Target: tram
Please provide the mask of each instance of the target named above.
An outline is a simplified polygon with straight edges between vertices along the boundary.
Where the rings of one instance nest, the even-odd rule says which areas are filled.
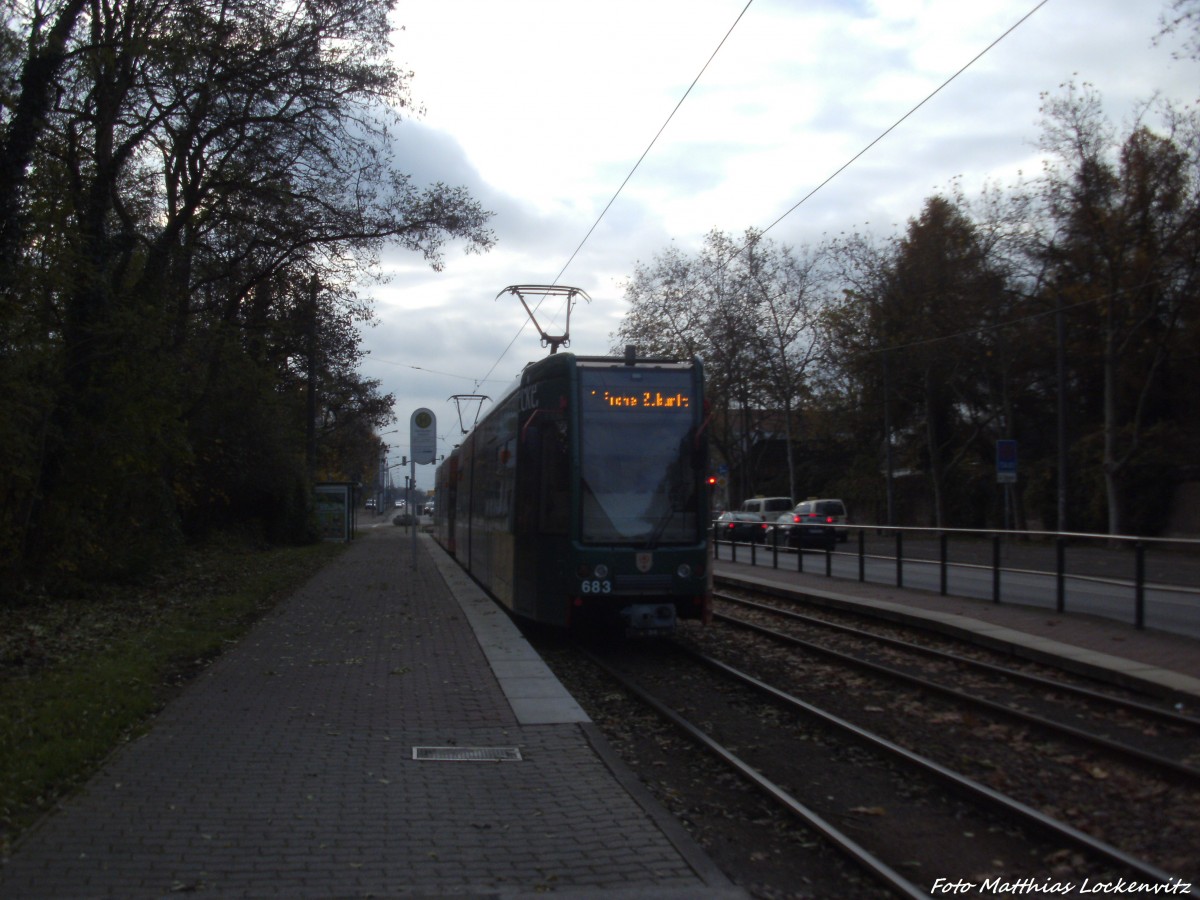
[[[632,635],[672,632],[678,619],[709,619],[711,602],[711,575],[708,551],[707,441],[702,362],[638,358],[632,347],[621,357],[589,357],[557,352],[531,364],[436,471],[435,537],[485,590],[517,617],[576,630],[619,628]]]

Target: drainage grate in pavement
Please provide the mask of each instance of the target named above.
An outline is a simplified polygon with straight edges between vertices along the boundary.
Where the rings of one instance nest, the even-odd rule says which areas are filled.
[[[488,747],[413,747],[413,760],[440,761],[522,761],[519,748]]]

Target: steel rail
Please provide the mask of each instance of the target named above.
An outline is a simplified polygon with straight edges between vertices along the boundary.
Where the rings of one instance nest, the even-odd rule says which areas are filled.
[[[908,880],[836,827],[767,778],[689,721],[648,693],[629,678],[585,649],[584,654],[626,690],[731,768],[784,809],[801,820],[835,845],[855,862],[866,869],[880,882],[903,896],[918,900],[928,900],[928,892]]]
[[[720,592],[713,592],[713,598],[772,613],[807,624],[857,637],[867,638],[879,643],[987,672],[1085,699],[1097,701],[1129,711],[1156,718],[1172,724],[1200,729],[1200,719],[1171,710],[1135,701],[1108,695],[1092,689],[1053,680],[1045,677],[999,665],[978,660],[843,624]]]
[[[1068,824],[1048,816],[1016,799],[1003,794],[929,759],[770,685],[721,661],[680,644],[675,643],[679,650],[700,662],[794,709],[798,710],[883,752],[901,760],[977,799],[990,804],[1042,831],[1069,842],[1080,848],[1131,870],[1148,879],[1168,885],[1174,884],[1177,879],[1154,866],[1136,858]]]
[[[951,687],[877,663],[775,631],[770,628],[720,613],[714,612],[713,617],[756,632],[792,646],[908,684],[1004,716],[1014,719],[1125,757],[1140,763],[1160,768],[1173,774],[1200,781],[1200,770],[1181,762],[1099,735],[990,700],[972,695]]]

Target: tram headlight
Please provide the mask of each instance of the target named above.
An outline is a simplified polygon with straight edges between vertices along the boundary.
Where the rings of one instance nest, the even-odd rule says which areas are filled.
[[[595,566],[594,572],[594,576],[599,579],[607,578],[609,574],[609,569],[607,565],[601,563]]]
[[[679,565],[676,571],[677,576],[681,579],[686,579],[691,577],[692,573],[692,567],[688,564],[684,563]]]

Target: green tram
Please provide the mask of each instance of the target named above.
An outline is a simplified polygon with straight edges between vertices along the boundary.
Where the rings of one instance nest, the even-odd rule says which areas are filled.
[[[707,548],[707,443],[702,363],[637,358],[631,347],[624,357],[581,357],[568,353],[552,354],[529,366],[437,471],[436,538],[494,598],[520,618],[579,630],[623,628],[629,634],[667,633],[679,619],[709,619],[711,578]]]

